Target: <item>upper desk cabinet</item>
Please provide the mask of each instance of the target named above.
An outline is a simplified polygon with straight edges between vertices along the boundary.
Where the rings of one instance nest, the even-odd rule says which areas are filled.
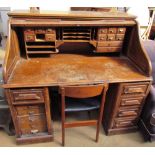
[[[9,34],[8,38],[5,58],[3,66],[4,86],[6,94],[15,127],[17,139],[17,143],[24,143],[48,141],[53,139],[53,124],[51,120],[51,105],[58,104],[49,97],[53,95],[50,88],[57,88],[62,85],[87,84],[92,84],[105,82],[109,85],[106,97],[106,101],[103,120],[103,126],[107,134],[119,133],[136,130],[140,113],[150,88],[151,80],[151,63],[140,41],[139,35],[138,24],[135,20],[135,17],[124,13],[116,12],[78,12],[74,11],[66,12],[49,12],[31,13],[27,11],[23,12],[11,12],[8,14],[9,18]]]

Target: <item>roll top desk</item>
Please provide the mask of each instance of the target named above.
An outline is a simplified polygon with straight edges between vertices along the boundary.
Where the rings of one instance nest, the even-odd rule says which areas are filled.
[[[88,84],[93,84],[101,82],[108,82],[109,88],[106,97],[106,102],[104,111],[103,126],[107,135],[127,132],[136,130],[140,114],[146,97],[149,91],[151,82],[151,68],[150,61],[140,41],[139,34],[138,24],[133,16],[118,12],[103,13],[95,12],[78,12],[74,11],[70,12],[49,12],[31,13],[27,11],[19,12],[15,11],[9,13],[9,34],[8,38],[5,58],[3,66],[4,84],[5,91],[8,102],[15,127],[16,133],[16,140],[18,144],[36,142],[40,142],[53,140],[53,126],[50,109],[51,105],[56,103],[49,98],[51,93],[48,88],[57,87],[61,85]]]

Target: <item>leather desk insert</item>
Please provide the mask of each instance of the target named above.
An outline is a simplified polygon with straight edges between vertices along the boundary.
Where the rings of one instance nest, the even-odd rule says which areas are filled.
[[[51,90],[63,85],[93,84],[105,82],[109,85],[106,96],[106,100],[104,108],[103,126],[107,134],[117,134],[132,131],[137,129],[137,123],[146,97],[149,91],[151,82],[151,63],[141,44],[139,36],[139,27],[133,16],[118,12],[78,12],[74,11],[64,12],[48,12],[32,13],[26,11],[24,12],[12,12],[8,14],[10,18],[8,23],[10,24],[8,42],[6,50],[6,55],[3,67],[4,83],[4,87],[8,101],[16,133],[16,140],[18,144],[49,141],[53,140],[53,125],[50,110],[55,101]]]
[[[113,27],[111,28],[99,28],[98,33],[98,40],[96,52],[121,52],[123,46],[123,42],[126,30],[126,28],[124,27]]]

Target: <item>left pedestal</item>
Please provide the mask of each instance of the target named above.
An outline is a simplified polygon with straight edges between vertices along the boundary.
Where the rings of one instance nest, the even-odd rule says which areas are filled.
[[[12,89],[6,89],[6,94],[10,108],[15,128],[16,134],[16,140],[17,144],[33,143],[42,142],[52,141],[53,140],[52,121],[51,122],[50,104],[48,88],[14,88]]]

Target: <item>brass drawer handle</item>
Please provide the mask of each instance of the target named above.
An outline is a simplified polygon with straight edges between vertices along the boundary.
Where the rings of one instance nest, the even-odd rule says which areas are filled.
[[[118,116],[124,116],[131,115],[136,116],[138,114],[134,111],[123,111],[119,113]]]
[[[142,103],[138,101],[140,100],[128,100],[130,101],[125,101],[122,103],[120,104],[124,106],[125,105],[140,105]]]
[[[141,88],[129,88],[125,89],[124,93],[144,93],[144,90]]]

